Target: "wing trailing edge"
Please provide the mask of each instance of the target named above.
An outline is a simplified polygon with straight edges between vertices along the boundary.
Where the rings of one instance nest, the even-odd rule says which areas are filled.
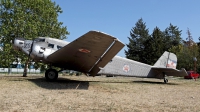
[[[111,62],[111,60],[124,46],[124,44],[119,41],[120,40],[114,39],[113,43],[102,56],[103,57],[100,57],[96,64],[95,64],[89,72],[90,74],[94,76],[95,75],[101,70],[99,69],[105,67],[105,66],[110,60]]]

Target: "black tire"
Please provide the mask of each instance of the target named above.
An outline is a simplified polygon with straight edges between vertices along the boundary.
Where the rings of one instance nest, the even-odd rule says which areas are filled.
[[[45,76],[46,80],[50,81],[54,81],[57,80],[58,76],[58,72],[54,69],[48,69],[47,71],[46,69]]]
[[[164,79],[164,83],[168,83],[168,79]]]

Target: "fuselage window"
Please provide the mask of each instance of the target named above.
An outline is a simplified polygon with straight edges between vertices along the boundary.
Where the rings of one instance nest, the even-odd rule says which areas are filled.
[[[48,47],[53,48],[54,48],[54,44],[50,44],[49,42]]]
[[[61,49],[63,47],[58,45],[57,44],[57,49]]]

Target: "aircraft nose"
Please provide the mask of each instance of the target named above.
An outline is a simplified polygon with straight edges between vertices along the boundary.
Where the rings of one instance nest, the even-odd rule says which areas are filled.
[[[15,38],[13,42],[13,47],[14,49],[20,51],[18,50],[22,50],[22,48],[24,45],[24,43],[25,39],[21,38]]]

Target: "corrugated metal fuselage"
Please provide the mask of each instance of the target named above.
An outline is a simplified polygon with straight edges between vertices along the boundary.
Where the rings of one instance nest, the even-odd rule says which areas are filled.
[[[115,56],[105,67],[100,70],[98,74],[107,75],[112,75],[125,76],[129,76],[140,77],[155,78],[156,76],[156,72],[151,69],[152,67],[153,66],[142,63],[132,60],[124,58],[117,56]]]

